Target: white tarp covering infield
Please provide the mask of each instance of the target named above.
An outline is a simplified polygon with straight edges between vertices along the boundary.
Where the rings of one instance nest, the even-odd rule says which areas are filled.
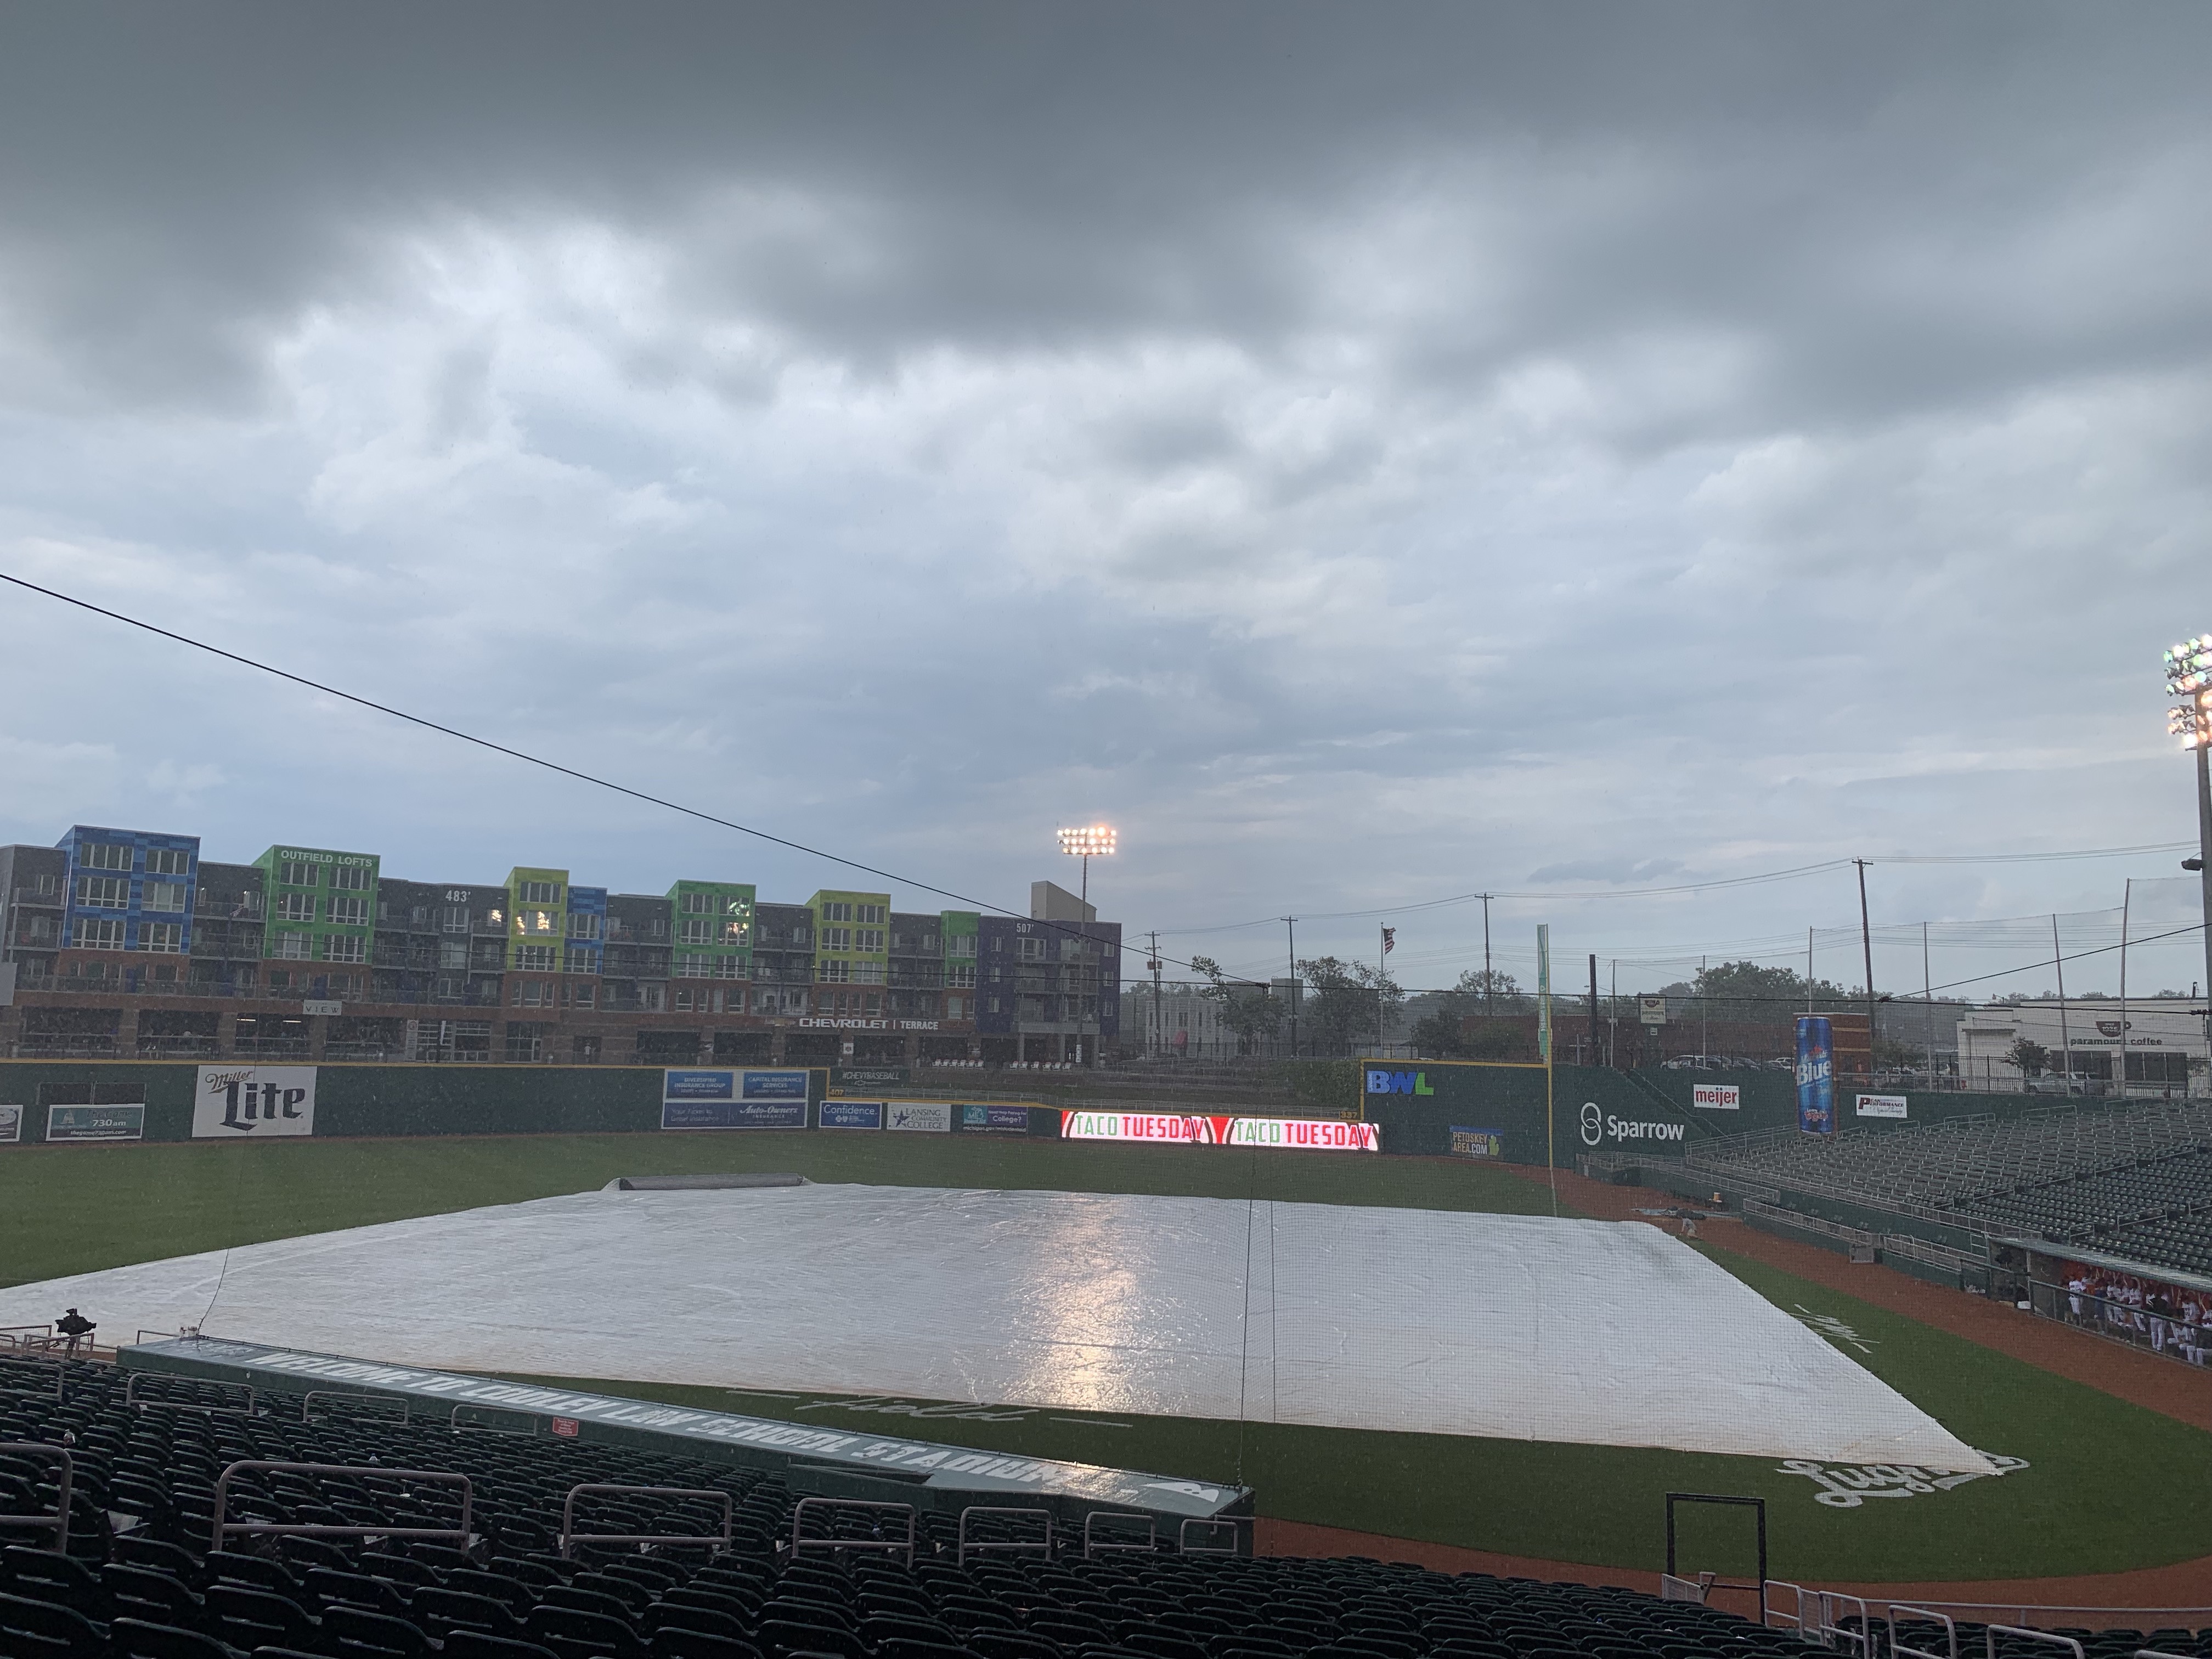
[[[47,1321],[73,1304],[100,1322],[103,1338],[196,1324],[214,1335],[429,1367],[1352,1427],[1985,1471],[1986,1460],[1828,1342],[1686,1246],[1648,1225],[1473,1213],[1156,1196],[811,1185],[738,1190],[587,1193],[307,1237],[112,1270],[0,1290],[0,1326]]]

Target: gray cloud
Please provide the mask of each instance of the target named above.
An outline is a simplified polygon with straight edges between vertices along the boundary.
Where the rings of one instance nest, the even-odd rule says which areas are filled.
[[[2204,14],[2190,8],[1533,6],[415,9],[310,15],[217,6],[17,9],[0,27],[0,555],[6,567],[672,795],[962,890],[1016,898],[1061,820],[1115,816],[1127,840],[1108,889],[1126,920],[1168,926],[1393,903],[1486,884],[1774,868],[1851,852],[2103,845],[2189,834],[2185,772],[2162,748],[2152,654],[2203,600],[2206,403]],[[480,875],[528,857],[656,888],[683,869],[735,869],[803,895],[823,868],[580,793],[10,599],[4,833],[43,839],[72,820],[161,818],[247,856],[276,836],[377,846],[410,872]],[[1818,887],[1552,915],[1613,944],[1784,933],[1855,913],[1856,896]],[[1895,874],[1893,916],[2101,903],[2111,869]],[[1406,923],[1443,956],[1480,939],[1457,910]]]

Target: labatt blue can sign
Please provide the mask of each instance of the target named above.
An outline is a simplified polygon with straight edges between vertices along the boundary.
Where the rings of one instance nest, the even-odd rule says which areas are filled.
[[[1805,1016],[1796,1020],[1796,1071],[1800,1127],[1804,1133],[1831,1134],[1835,1127],[1833,1061],[1831,1021],[1826,1017]]]

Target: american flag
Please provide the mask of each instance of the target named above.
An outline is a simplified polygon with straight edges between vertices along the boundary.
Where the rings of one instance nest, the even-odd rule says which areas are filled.
[[[1381,930],[1383,954],[1387,956],[1395,947],[1395,928],[1384,927]]]

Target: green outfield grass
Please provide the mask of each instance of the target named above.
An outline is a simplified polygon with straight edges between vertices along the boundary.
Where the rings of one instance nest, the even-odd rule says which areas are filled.
[[[2212,1435],[1740,1256],[1711,1250],[1712,1258],[1788,1311],[1838,1320],[1871,1353],[1837,1335],[1830,1339],[1982,1451],[2026,1460],[2027,1468],[1918,1495],[1865,1498],[1853,1510],[1818,1504],[1816,1482],[1769,1459],[1454,1437],[1033,1410],[1001,1422],[888,1413],[866,1398],[769,1395],[607,1380],[530,1378],[673,1403],[1253,1486],[1262,1515],[1548,1559],[1654,1571],[1663,1565],[1663,1497],[1669,1490],[1757,1495],[1768,1499],[1771,1572],[1783,1578],[1893,1582],[2060,1576],[2163,1565],[2212,1553]],[[1750,1525],[1741,1512],[1685,1512],[1683,1565],[1748,1577],[1753,1565]],[[904,1401],[950,1413],[963,1407]]]
[[[750,1131],[714,1134],[609,1134],[0,1148],[0,1285],[237,1245],[596,1188],[618,1176],[785,1170],[820,1181],[937,1187],[1133,1193],[1547,1214],[1550,1194],[1501,1170],[1459,1162],[1069,1142],[1011,1136]]]
[[[1024,1410],[1000,1421],[887,1413],[843,1397],[817,1400],[611,1380],[562,1379],[603,1391],[1254,1486],[1266,1515],[1558,1560],[1645,1569],[1661,1565],[1661,1495],[1672,1489],[1766,1496],[1777,1576],[1881,1581],[2031,1577],[2158,1565],[2212,1553],[2212,1436],[1717,1248],[1710,1256],[1792,1315],[1823,1322],[1830,1340],[1983,1451],[2027,1461],[2016,1473],[1907,1497],[1869,1497],[1848,1510],[1815,1503],[1816,1482],[1773,1460],[1366,1431]],[[617,1175],[752,1170],[794,1171],[827,1181],[1243,1197],[1528,1213],[1551,1209],[1543,1188],[1495,1169],[1446,1162],[921,1136],[814,1133],[647,1137],[619,1135],[9,1150],[0,1156],[0,1282],[17,1283],[199,1250],[595,1188]],[[1686,1564],[1738,1573],[1750,1568],[1747,1528],[1727,1515],[1694,1517],[1685,1526]]]

